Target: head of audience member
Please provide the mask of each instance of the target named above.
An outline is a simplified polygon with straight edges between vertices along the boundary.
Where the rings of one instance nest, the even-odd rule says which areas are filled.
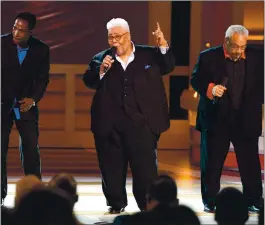
[[[45,184],[43,183],[42,182],[37,176],[33,175],[26,175],[17,182],[16,185],[15,201],[15,205],[16,207],[19,203],[22,197],[31,191],[35,189],[41,188],[45,188]]]
[[[108,22],[106,26],[108,31],[108,42],[110,47],[114,47],[116,49],[116,53],[118,56],[129,55],[131,54],[132,48],[131,38],[130,29],[128,24],[127,21],[121,18],[113,18]]]
[[[1,208],[1,225],[13,225],[13,208],[8,208],[2,205]]]
[[[22,224],[33,225],[75,225],[76,221],[73,212],[72,205],[71,201],[66,193],[59,190],[53,189],[47,187],[42,189],[33,190],[23,197],[20,201],[19,205],[15,208],[14,213],[14,220],[16,225]]]
[[[225,188],[217,195],[216,200],[216,205],[215,218],[216,222],[220,225],[240,225],[245,224],[249,217],[247,200],[245,197],[242,192],[241,193],[238,189],[231,187],[227,187],[229,188]]]
[[[164,205],[170,206],[174,206],[178,205],[177,192],[177,188],[175,180],[170,177],[171,176],[165,175],[160,175],[159,177],[152,182],[149,188],[146,198],[146,208],[147,210],[151,210],[161,204]]]
[[[64,173],[60,173],[60,174],[55,175],[48,184],[49,187],[59,189],[65,191],[70,197],[73,201],[73,206],[78,200],[77,187],[77,183],[74,177],[68,174]]]
[[[244,26],[240,25],[231,25],[227,30],[225,34],[224,45],[226,51],[233,61],[235,61],[239,60],[246,50],[248,37],[249,33],[247,29]]]
[[[195,212],[190,208],[184,205],[179,205],[177,208],[176,212],[177,216],[176,222],[177,224],[194,225],[199,225],[201,224],[199,219]]]

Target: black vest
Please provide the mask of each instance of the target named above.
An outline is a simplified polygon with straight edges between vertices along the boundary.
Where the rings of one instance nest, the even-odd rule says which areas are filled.
[[[143,121],[144,119],[143,115],[140,110],[136,100],[134,86],[133,88],[134,72],[131,66],[135,63],[134,59],[127,67],[125,71],[124,70],[119,62],[115,61],[111,70],[111,79],[108,79],[107,88],[111,98],[113,102],[113,108],[116,115],[114,119],[119,120],[124,113],[135,122]]]
[[[231,109],[237,110],[241,108],[243,106],[241,106],[243,99],[243,91],[245,84],[245,66],[246,62],[244,59],[238,60],[240,61],[235,62],[227,58],[226,63],[226,69],[229,80],[227,87],[227,91],[230,102],[230,105]]]

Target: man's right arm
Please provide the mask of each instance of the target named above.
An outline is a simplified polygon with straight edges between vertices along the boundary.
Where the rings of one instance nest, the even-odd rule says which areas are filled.
[[[85,84],[88,88],[95,89],[97,89],[100,82],[100,67],[102,63],[101,61],[96,58],[98,57],[93,57],[92,61],[89,63],[88,68],[84,74],[83,76],[83,80]]]
[[[194,90],[199,93],[201,97],[207,98],[212,100],[214,96],[213,96],[212,92],[213,88],[215,85],[211,80],[210,74],[207,71],[208,68],[207,67],[203,59],[204,55],[205,54],[201,53],[196,64],[192,73],[191,80],[191,84]]]

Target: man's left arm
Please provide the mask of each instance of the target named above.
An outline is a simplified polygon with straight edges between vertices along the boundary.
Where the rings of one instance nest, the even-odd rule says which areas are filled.
[[[164,75],[165,75],[173,71],[175,67],[175,57],[171,48],[168,45],[167,47],[159,46],[158,54],[157,56],[157,60],[160,70],[161,74]]]
[[[44,51],[43,57],[40,63],[39,68],[34,81],[33,93],[32,96],[29,96],[19,101],[20,105],[20,111],[23,112],[27,112],[33,105],[34,107],[36,103],[40,101],[43,96],[49,82],[50,59],[50,51],[48,46],[47,45],[43,51]]]
[[[172,49],[169,47],[167,42],[162,31],[158,22],[157,23],[157,28],[153,33],[153,34],[156,38],[156,41],[159,48],[156,55],[156,60],[160,69],[160,73],[163,75],[165,75],[173,71],[175,67],[175,58]]]
[[[39,102],[42,98],[46,90],[47,86],[49,82],[49,77],[50,77],[49,73],[50,67],[50,51],[48,45],[47,48],[45,50],[44,56],[40,64],[38,74],[36,74],[36,76],[32,98],[33,99],[35,103]]]

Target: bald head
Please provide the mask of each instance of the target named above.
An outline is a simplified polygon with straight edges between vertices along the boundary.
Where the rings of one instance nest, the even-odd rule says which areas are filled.
[[[45,186],[39,178],[34,175],[27,175],[19,180],[16,185],[15,203],[15,206],[17,206],[17,205],[23,196],[24,196],[33,190],[35,190],[39,188],[45,188]]]

